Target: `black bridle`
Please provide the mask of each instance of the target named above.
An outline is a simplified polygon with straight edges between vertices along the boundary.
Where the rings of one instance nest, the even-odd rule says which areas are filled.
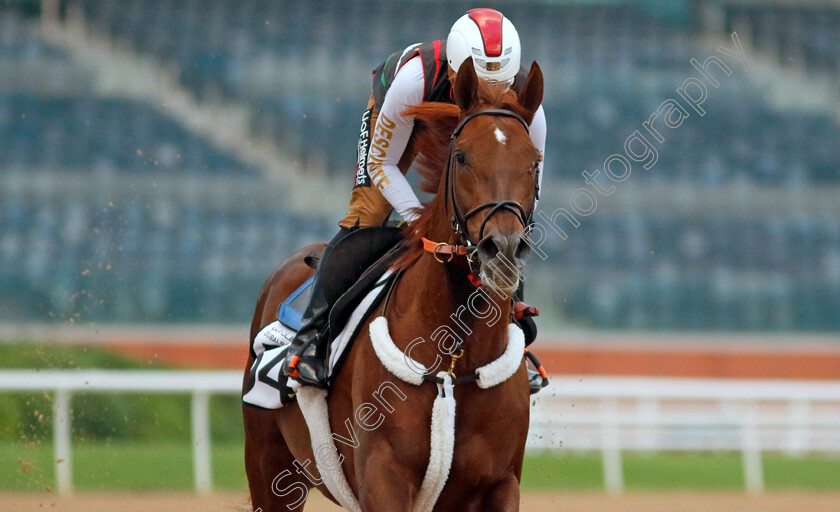
[[[483,240],[485,226],[492,216],[503,210],[513,212],[526,230],[531,224],[533,211],[528,211],[518,202],[511,200],[506,200],[495,202],[486,202],[464,213],[457,200],[455,193],[454,181],[451,172],[455,156],[454,151],[455,142],[466,124],[471,120],[482,115],[509,117],[518,120],[529,133],[528,123],[519,115],[512,111],[501,109],[487,109],[474,112],[464,117],[455,128],[451,137],[449,147],[449,155],[445,171],[446,187],[446,198],[449,209],[453,212],[452,221],[452,228],[461,237],[461,242],[471,252],[475,249],[470,240],[468,229],[468,220],[482,210],[490,208],[489,212],[485,215],[480,227],[478,241]]]

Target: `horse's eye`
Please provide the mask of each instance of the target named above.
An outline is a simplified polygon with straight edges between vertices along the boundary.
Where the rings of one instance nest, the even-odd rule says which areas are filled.
[[[464,153],[459,151],[454,154],[454,157],[456,161],[459,165],[463,165],[466,161],[466,158]]]

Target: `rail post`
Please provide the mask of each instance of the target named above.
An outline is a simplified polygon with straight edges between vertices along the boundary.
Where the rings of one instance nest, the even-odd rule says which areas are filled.
[[[741,430],[742,456],[745,486],[748,493],[755,495],[761,494],[764,490],[761,448],[760,431],[757,424],[756,412],[757,404],[753,403],[748,403],[745,408]]]
[[[623,470],[618,420],[618,404],[615,399],[607,398],[601,402],[603,416],[602,431],[602,460],[605,488],[611,494],[621,494],[624,489]]]
[[[73,484],[72,480],[71,437],[70,392],[60,388],[55,391],[53,406],[53,431],[54,459],[57,491],[59,495],[66,496],[72,493]]]
[[[191,408],[192,437],[193,447],[194,477],[195,489],[198,494],[208,494],[212,489],[212,480],[209,421],[209,394],[205,391],[196,391],[192,393]]]

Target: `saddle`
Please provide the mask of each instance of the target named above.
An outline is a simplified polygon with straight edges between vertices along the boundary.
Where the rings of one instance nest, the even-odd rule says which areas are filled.
[[[392,263],[404,250],[402,230],[394,226],[357,228],[341,239],[333,249],[328,259],[323,261],[324,267],[321,271],[326,278],[323,284],[325,297],[330,305],[328,328],[331,342],[341,331],[349,317],[358,304],[389,268]],[[278,308],[278,320],[286,326],[296,331],[299,327],[303,310],[308,303],[313,279],[309,279],[287,298]],[[315,269],[321,260],[322,251],[305,256],[305,262]]]
[[[386,227],[359,228],[346,236],[333,248],[329,258],[323,262],[329,266],[322,269],[327,277],[325,293],[331,308],[327,328],[329,332],[329,348],[333,372],[337,373],[346,358],[351,342],[361,325],[361,316],[352,314],[358,309],[367,311],[375,307],[383,295],[384,289],[393,286],[395,273],[385,275],[392,263],[405,250],[400,228]],[[284,300],[278,308],[276,321],[264,327],[252,340],[251,353],[255,359],[244,386],[243,403],[266,409],[277,409],[295,400],[295,391],[290,385],[288,377],[280,372],[282,362],[300,324],[303,312],[308,303],[314,278],[310,278]],[[321,252],[306,254],[305,262],[316,268],[321,258]],[[345,327],[348,332],[340,336]]]

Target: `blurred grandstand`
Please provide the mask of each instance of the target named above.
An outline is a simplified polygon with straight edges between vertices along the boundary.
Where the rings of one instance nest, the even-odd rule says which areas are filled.
[[[474,4],[460,1],[118,0],[4,1],[0,10],[0,320],[102,322],[248,322],[261,281],[275,265],[300,245],[331,236],[349,194],[359,118],[369,93],[369,71],[389,53],[416,41],[445,37],[452,20]],[[504,11],[520,29],[525,58],[538,60],[547,77],[545,106],[549,127],[542,208],[567,205],[569,194],[582,184],[581,171],[599,168],[687,77],[697,74],[688,61],[705,59],[736,30],[753,65],[749,73],[735,70],[705,102],[706,117],[691,117],[659,147],[659,160],[650,171],[637,172],[565,239],[551,238],[545,262],[534,257],[528,273],[528,299],[543,309],[543,324],[555,328],[840,331],[840,6],[835,2],[705,0],[663,2],[522,0],[484,3]]]

